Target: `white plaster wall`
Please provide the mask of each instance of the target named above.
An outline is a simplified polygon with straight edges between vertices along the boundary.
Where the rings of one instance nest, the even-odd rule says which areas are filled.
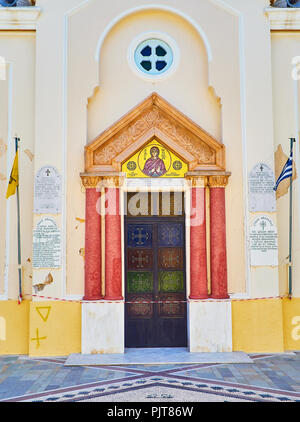
[[[69,225],[68,238],[73,237],[68,253],[68,275],[72,281],[72,288],[77,290],[82,282],[83,264],[75,257],[84,244],[84,226],[75,231],[73,221],[84,212],[83,201],[83,193],[79,183],[77,187],[74,182],[83,168],[83,157],[82,153],[85,142],[112,124],[154,90],[152,85],[135,76],[128,67],[124,54],[131,35],[137,34],[143,27],[150,28],[154,16],[160,16],[155,20],[159,30],[167,28],[180,43],[180,39],[189,40],[188,55],[196,57],[203,51],[203,42],[190,24],[185,23],[182,18],[174,17],[174,13],[158,12],[145,12],[120,21],[105,38],[100,58],[100,80],[99,91],[89,103],[88,124],[82,115],[86,109],[86,98],[90,96],[97,85],[98,64],[95,73],[94,69],[95,51],[90,48],[103,34],[105,27],[100,31],[100,21],[104,24],[109,25],[108,15],[114,20],[118,13],[111,17],[109,9],[103,22],[100,18],[100,13],[95,4],[91,4],[69,18],[69,43],[70,47],[68,89],[69,96],[68,153],[68,193],[74,202],[73,209],[69,208],[68,221]],[[242,178],[242,155],[240,118],[239,48],[238,20],[235,16],[207,2],[193,4],[194,11],[179,1],[174,7],[179,7],[180,12],[197,19],[197,25],[205,27],[210,36],[210,48],[214,47],[214,63],[209,65],[206,53],[194,60],[190,66],[183,64],[189,79],[194,81],[193,89],[186,89],[186,80],[180,70],[168,79],[155,85],[155,89],[170,102],[208,130],[221,137],[227,148],[228,168],[236,175],[231,181],[228,190],[228,250],[229,262],[235,261],[235,265],[229,265],[229,283],[231,292],[245,290],[244,265],[245,261],[240,259],[237,266],[234,256],[235,245],[243,239],[243,209],[238,205],[243,199],[243,188],[240,182]],[[209,79],[207,71],[211,69],[210,80],[224,96],[222,113],[221,130],[218,123],[219,117],[218,103],[213,98],[208,86]],[[87,44],[77,35],[85,33],[82,29],[86,21],[89,27]],[[216,36],[215,27],[219,27],[230,41],[226,43]],[[108,50],[114,51],[118,41],[120,46],[121,56],[109,55]],[[126,13],[130,5],[137,3],[132,1],[126,8],[122,7],[118,9],[120,13]],[[217,66],[223,83],[215,75]],[[214,25],[206,25],[213,15]],[[201,70],[194,74],[195,64]],[[183,28],[187,34],[181,37]],[[97,16],[97,27],[93,22]],[[175,32],[174,23],[178,23]],[[79,78],[84,74],[85,80]],[[243,242],[239,247],[243,249]]]
[[[293,137],[297,138],[298,145],[295,145],[294,154],[298,177],[293,184],[293,295],[300,298],[300,233],[299,229],[300,221],[300,209],[299,182],[300,166],[299,148],[300,96],[299,81],[294,81],[292,77],[292,72],[293,68],[292,61],[294,57],[300,56],[300,33],[297,31],[293,32],[285,31],[283,32],[272,32],[272,55],[273,89],[274,127],[274,153],[280,143],[284,152],[288,157],[290,149],[290,143],[289,138]],[[288,269],[287,267],[289,251],[289,191],[286,194],[277,200],[279,255],[280,294],[288,294]],[[295,73],[299,76],[299,70]]]
[[[75,218],[84,218],[84,193],[80,183],[79,174],[84,168],[84,146],[88,140],[114,122],[152,91],[147,84],[139,80],[133,85],[133,76],[128,74],[131,90],[121,89],[122,81],[119,70],[112,66],[117,58],[110,63],[108,54],[109,44],[114,45],[130,12],[135,8],[145,8],[142,19],[145,25],[148,16],[154,13],[146,1],[134,0],[113,0],[109,2],[70,0],[38,0],[43,12],[37,26],[37,91],[36,138],[40,140],[36,145],[37,150],[36,171],[44,164],[53,164],[61,171],[66,188],[64,198],[65,207],[60,222],[64,238],[63,254],[66,259],[57,283],[59,293],[83,294],[84,262],[78,251],[84,247],[84,225]],[[169,28],[180,20],[179,28],[191,27],[184,37],[191,37],[194,48],[198,39],[197,52],[203,52],[203,44],[206,45],[208,73],[198,80],[197,90],[187,92],[178,97],[175,77],[159,84],[159,93],[185,113],[221,138],[227,149],[227,170],[232,172],[226,198],[229,289],[231,293],[249,292],[255,274],[250,272],[249,257],[245,251],[249,220],[247,191],[248,173],[255,163],[263,160],[273,167],[273,132],[271,61],[271,47],[268,20],[263,11],[268,1],[212,0],[166,0],[153,3],[164,10],[160,14],[160,23],[168,11],[169,15],[165,25]],[[218,113],[216,108],[205,109],[202,102],[210,98],[210,91],[204,92],[204,83],[212,86],[222,102],[221,130],[218,124]],[[132,16],[126,21],[133,23],[127,29],[128,36],[139,28],[139,21]],[[197,57],[199,68],[203,69],[204,57]],[[99,57],[96,53],[101,38],[103,49]],[[87,114],[88,98],[93,96],[95,89],[100,89],[91,100]],[[202,41],[195,34],[195,27],[202,33]],[[125,46],[125,39],[120,45]]]
[[[63,236],[63,266],[56,276],[56,281],[50,293],[61,297],[66,293],[83,295],[83,275],[84,261],[79,251],[84,245],[84,193],[78,176],[84,166],[84,145],[100,131],[110,125],[154,90],[221,140],[227,148],[227,169],[233,173],[227,191],[227,227],[229,286],[230,293],[251,292],[251,285],[258,286],[265,275],[250,270],[249,261],[245,249],[249,218],[247,207],[247,173],[259,161],[264,161],[273,167],[273,106],[275,126],[275,146],[297,131],[297,117],[294,118],[294,127],[287,136],[295,106],[293,102],[294,86],[289,75],[290,57],[299,53],[297,34],[273,35],[272,62],[269,24],[264,12],[267,0],[240,1],[236,0],[168,0],[153,2],[164,11],[156,12],[144,1],[137,0],[101,2],[93,0],[38,0],[42,12],[37,24],[36,45],[37,57],[35,74],[35,35],[32,31],[0,32],[0,55],[5,55],[12,64],[13,72],[7,82],[0,81],[1,107],[0,137],[7,143],[8,129],[12,137],[16,132],[22,140],[20,165],[23,176],[21,180],[22,222],[22,253],[26,287],[30,283],[32,238],[32,219],[33,165],[25,150],[35,154],[34,173],[43,165],[53,164],[63,176],[64,189],[63,214],[56,219]],[[122,78],[116,65],[120,65],[120,56],[109,55],[109,50],[117,44],[124,50],[129,38],[146,26],[151,27],[154,17],[157,25],[172,32],[180,45],[186,44],[185,54],[191,57],[190,67],[184,62],[185,71],[181,68],[169,79],[154,86],[134,78],[129,69],[124,73],[126,61],[122,59]],[[9,227],[9,276],[6,282],[10,289],[9,296],[15,299],[17,292],[17,271],[16,224],[11,220]],[[278,201],[280,228],[280,258],[282,262],[286,253],[286,196]],[[0,201],[3,218],[1,223],[0,270],[3,275],[4,258],[5,202],[6,180],[0,181],[4,187]],[[272,295],[277,282],[276,276],[272,273],[272,284],[264,290],[263,295]],[[298,264],[295,258],[295,294],[299,295]],[[0,173],[7,174],[7,157],[2,155]],[[196,88],[192,90],[184,83],[183,72]],[[11,201],[10,216],[16,215],[14,197]],[[98,43],[103,38],[101,56],[96,56]],[[0,297],[4,292],[4,278],[0,276]],[[221,113],[212,89],[221,100],[222,107]],[[33,282],[40,282],[40,276],[35,271]],[[140,9],[135,15],[128,16],[134,8]],[[298,252],[297,234],[293,252]],[[274,99],[272,104],[272,71]],[[35,99],[37,112],[33,118]],[[9,130],[7,124],[9,119],[12,123]],[[298,232],[298,220],[294,228]],[[202,32],[202,39],[196,30]],[[267,269],[265,276],[270,277]]]
[[[65,43],[67,30],[65,14],[82,1],[78,0],[69,0],[59,1],[39,0],[36,6],[40,6],[42,11],[36,26],[36,107],[35,130],[36,137],[35,148],[35,160],[34,175],[42,166],[49,165],[55,166],[62,177],[62,214],[57,216],[52,216],[61,230],[62,242],[62,268],[55,272],[54,283],[43,291],[44,295],[59,297],[65,297],[67,292],[66,288],[68,277],[66,266],[66,252],[67,248],[66,231],[66,206],[72,207],[72,203],[65,188],[66,182],[66,120],[67,116],[66,99],[67,86],[65,75],[66,64],[68,60],[68,50]],[[33,284],[37,284],[44,280],[44,270],[33,270]],[[73,256],[72,268],[75,268],[78,260],[83,260],[77,251],[76,256]],[[34,228],[41,217],[34,215]],[[83,291],[83,278],[80,286]],[[73,241],[69,236],[68,243]]]
[[[191,118],[219,140],[221,140],[221,108],[218,100],[212,91],[208,89],[208,59],[204,43],[197,32],[188,23],[178,16],[166,12],[154,11],[136,13],[124,19],[112,29],[104,41],[101,51],[99,66],[99,73],[100,85],[99,89],[89,101],[88,106],[88,142],[92,141],[98,135],[145,98],[155,91],[173,105]],[[160,81],[150,82],[138,77],[131,69],[128,63],[128,50],[131,43],[138,35],[153,31],[166,34],[174,39],[180,52],[180,58],[177,70],[167,78]]]
[[[7,165],[8,158],[7,153],[8,124],[8,103],[9,93],[8,76],[9,66],[5,64],[6,80],[0,80],[0,108],[1,112],[0,127],[0,181],[1,189],[0,193],[1,213],[0,236],[0,297],[4,295],[5,291],[5,276],[6,254],[6,237],[7,217],[6,213],[7,211],[5,195],[6,195],[6,186],[8,182]]]
[[[31,293],[32,222],[33,202],[33,165],[34,143],[34,95],[35,73],[35,33],[31,31],[0,31],[0,56],[4,57],[7,64],[6,80],[0,80],[0,184],[1,188],[0,196],[0,296],[4,299],[16,299],[18,295],[18,267],[17,244],[17,219],[16,196],[12,197],[7,202],[6,197],[7,185],[15,154],[15,143],[13,138],[16,134],[21,140],[19,161],[20,183],[21,233],[22,246],[23,288],[24,293]]]
[[[164,12],[152,11],[135,14],[126,18],[114,27],[105,40],[101,52],[99,67],[100,86],[88,103],[88,122],[87,127],[88,133],[87,142],[91,141],[98,135],[145,98],[155,91],[180,110],[184,112],[222,142],[221,129],[221,106],[213,91],[208,88],[208,59],[205,47],[198,33],[185,21],[180,17]],[[178,69],[166,79],[154,83],[138,77],[131,69],[128,62],[128,50],[132,40],[142,33],[151,31],[155,30],[159,33],[164,33],[173,38],[179,48],[180,58]],[[187,271],[187,287],[189,290],[189,275]],[[77,244],[74,249],[79,248],[81,244]]]

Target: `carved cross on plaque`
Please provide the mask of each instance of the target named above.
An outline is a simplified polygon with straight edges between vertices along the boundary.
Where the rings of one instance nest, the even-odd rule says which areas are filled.
[[[267,225],[265,221],[261,221],[260,225],[263,230],[265,230],[266,225]]]
[[[51,172],[48,168],[46,172],[45,172],[48,178],[50,176]]]

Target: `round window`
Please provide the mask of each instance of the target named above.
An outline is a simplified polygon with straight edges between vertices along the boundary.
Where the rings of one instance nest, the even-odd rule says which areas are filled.
[[[152,38],[154,39],[149,39],[139,44],[135,51],[135,62],[139,70],[149,75],[159,75],[165,72],[172,66],[173,60],[173,54],[172,50],[169,45],[165,42],[161,40]]]

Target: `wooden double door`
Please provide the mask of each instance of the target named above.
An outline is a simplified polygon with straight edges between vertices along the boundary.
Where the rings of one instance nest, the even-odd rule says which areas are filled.
[[[125,217],[126,294],[125,317],[125,347],[129,348],[166,347],[187,347],[186,279],[185,274],[185,224],[184,217],[158,217]],[[145,303],[131,303],[133,302],[147,302]]]

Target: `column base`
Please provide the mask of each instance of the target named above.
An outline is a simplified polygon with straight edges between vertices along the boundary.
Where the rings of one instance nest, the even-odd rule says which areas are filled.
[[[192,300],[202,300],[209,299],[209,296],[207,295],[202,295],[198,296],[189,296],[189,299]]]
[[[97,301],[105,299],[102,297],[104,296],[89,297],[91,296],[84,296],[82,300],[85,301]]]
[[[230,299],[230,296],[226,294],[224,295],[219,295],[221,296],[215,295],[211,295],[210,298],[213,299]]]
[[[115,301],[124,300],[124,298],[122,296],[118,297],[113,297],[105,296],[103,299],[103,300],[108,301]]]

